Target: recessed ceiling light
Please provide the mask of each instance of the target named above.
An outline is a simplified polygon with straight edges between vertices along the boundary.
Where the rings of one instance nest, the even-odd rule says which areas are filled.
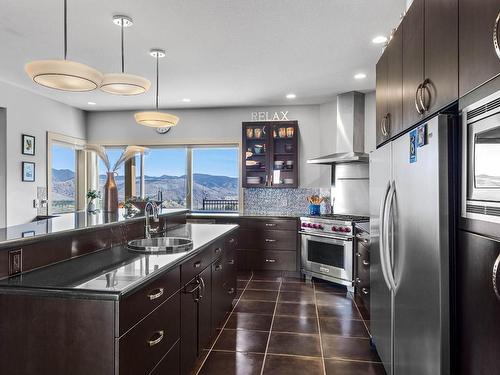
[[[191,99],[189,98],[184,98],[183,97],[182,102],[186,103],[190,103],[191,101]]]
[[[388,37],[382,36],[378,36],[374,38],[373,38],[372,42],[375,44],[381,44],[386,43],[388,39],[386,38]]]
[[[290,93],[286,95],[286,98],[289,99],[294,99],[296,98],[296,94]]]
[[[91,101],[89,101],[88,104],[89,105],[93,106],[97,104],[96,103]]]
[[[362,73],[358,73],[354,75],[354,78],[359,80],[362,79],[366,78],[366,74]]]

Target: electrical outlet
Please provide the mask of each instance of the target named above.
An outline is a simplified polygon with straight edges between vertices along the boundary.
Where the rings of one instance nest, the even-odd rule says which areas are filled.
[[[9,276],[18,274],[22,272],[22,249],[19,249],[15,250],[9,251]]]

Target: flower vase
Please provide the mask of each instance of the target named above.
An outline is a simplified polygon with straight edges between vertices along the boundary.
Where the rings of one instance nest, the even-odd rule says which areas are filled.
[[[118,212],[118,191],[117,186],[115,180],[115,172],[107,172],[107,178],[106,182],[104,186],[104,204],[103,211],[108,212],[114,213]]]
[[[87,211],[91,213],[95,212],[96,210],[96,206],[95,199],[91,199],[88,203],[87,207]]]

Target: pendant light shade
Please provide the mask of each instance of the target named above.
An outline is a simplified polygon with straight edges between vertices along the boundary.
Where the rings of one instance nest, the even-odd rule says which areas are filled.
[[[67,60],[39,60],[25,64],[25,72],[30,76],[33,81],[45,87],[66,91],[80,92],[93,90],[99,87],[104,76],[98,71],[84,64]]]
[[[95,69],[81,63],[72,61],[66,59],[67,55],[67,0],[64,0],[64,60],[39,60],[27,63],[25,66],[25,71],[33,81],[45,87],[66,91],[80,92],[93,90],[99,87],[103,79],[103,75]]]
[[[111,94],[120,95],[135,95],[142,94],[148,91],[151,85],[150,81],[143,77],[131,74],[126,74],[124,71],[124,28],[132,26],[133,22],[131,18],[127,16],[119,15],[113,17],[113,23],[121,28],[121,73],[113,73],[104,75],[104,78],[101,84],[101,90]]]
[[[137,123],[141,125],[156,128],[169,128],[177,125],[179,121],[179,117],[171,114],[159,111],[159,58],[163,58],[165,55],[165,50],[154,49],[150,51],[150,55],[156,59],[156,111],[146,111],[135,113],[134,116]]]

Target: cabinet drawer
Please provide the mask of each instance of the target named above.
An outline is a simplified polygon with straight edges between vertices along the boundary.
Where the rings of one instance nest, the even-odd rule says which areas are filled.
[[[169,297],[180,289],[180,268],[176,267],[175,269],[171,270],[157,278],[139,290],[127,296],[120,301],[119,328],[119,335],[121,335],[157,307],[169,298]]]
[[[228,284],[230,286],[235,286],[236,284],[237,275],[236,260],[236,250],[232,250],[224,254],[223,262],[224,270],[224,283]]]
[[[254,270],[272,270],[295,271],[297,267],[296,262],[296,252],[294,251],[250,250],[238,250],[237,256],[238,260],[238,269],[247,270],[249,269]]]
[[[263,219],[259,219],[255,220],[246,220],[242,225],[243,229],[268,230],[278,230],[293,231],[297,231],[298,227],[297,220],[293,219],[289,220],[283,219],[271,219],[267,220]]]
[[[282,250],[295,251],[297,247],[298,236],[297,232],[270,230],[263,230],[259,231],[255,230],[242,230],[240,233],[240,238],[239,249],[254,249],[277,250]]]
[[[164,375],[168,374],[175,375],[180,375],[180,363],[179,359],[180,353],[180,344],[178,340],[161,361],[157,366],[149,375]]]
[[[177,293],[160,306],[150,315],[122,337],[118,339],[119,367],[119,371],[120,375],[137,375],[148,374],[179,338],[180,334],[179,320],[180,318],[180,294]]]
[[[222,255],[223,243],[220,241],[210,245],[204,249],[194,257],[181,265],[181,284],[184,285],[192,279],[203,270],[213,262],[217,258]]]
[[[229,251],[237,248],[238,244],[238,231],[236,231],[229,235],[228,236],[225,240],[224,243],[224,249],[225,251]]]

